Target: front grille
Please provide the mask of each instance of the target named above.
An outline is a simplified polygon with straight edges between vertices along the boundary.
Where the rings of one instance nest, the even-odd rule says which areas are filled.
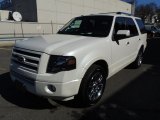
[[[38,73],[39,63],[41,57],[41,53],[39,52],[37,52],[29,50],[18,48],[14,48],[12,52],[12,61],[19,65],[20,68],[23,69],[27,70],[31,72]]]

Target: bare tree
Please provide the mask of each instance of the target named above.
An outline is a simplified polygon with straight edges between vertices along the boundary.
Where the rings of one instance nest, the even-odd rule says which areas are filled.
[[[157,15],[157,11],[159,7],[154,3],[150,3],[145,5],[140,5],[136,7],[135,15],[142,18],[143,20],[148,19],[150,22],[152,19],[152,15],[153,17],[156,13]]]

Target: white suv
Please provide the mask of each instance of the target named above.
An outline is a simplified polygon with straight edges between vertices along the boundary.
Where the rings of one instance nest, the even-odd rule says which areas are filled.
[[[62,28],[57,34],[53,35],[40,36],[26,40],[21,41],[16,43],[13,49],[10,67],[10,72],[12,80],[22,86],[28,91],[37,95],[58,100],[66,101],[74,98],[75,97],[79,99],[83,103],[87,105],[92,105],[99,101],[104,91],[105,86],[106,82],[106,78],[110,77],[125,67],[132,63],[135,68],[141,67],[143,55],[146,47],[146,38],[147,36],[144,31],[144,27],[143,23],[140,18],[134,17],[126,14],[120,13],[103,13],[101,14],[97,14],[77,17],[73,19]]]

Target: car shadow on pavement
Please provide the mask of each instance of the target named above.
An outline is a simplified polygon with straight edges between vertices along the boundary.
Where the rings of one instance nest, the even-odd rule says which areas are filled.
[[[10,77],[9,73],[3,73],[5,74],[0,75],[0,96],[1,96],[7,101],[11,103],[20,107],[31,109],[40,109],[53,108],[57,106],[51,106],[46,99],[44,99],[40,97],[35,96],[27,92],[18,90],[13,83],[10,78]]]
[[[145,70],[144,71],[144,72],[132,81],[127,85],[125,86],[110,97],[104,100],[101,104],[90,110],[86,111],[84,111],[84,115],[82,116],[80,120],[87,120],[91,119],[98,120],[160,120],[160,52],[159,54],[160,48],[160,39],[153,39],[152,41],[148,41],[148,46],[145,53],[144,61],[144,65],[150,65],[149,69]]]
[[[160,120],[160,93],[159,95],[160,87],[160,66],[151,68],[126,86],[115,94],[106,100],[104,100],[102,104],[97,107],[85,113],[85,115],[80,119],[83,120],[93,119],[96,120],[152,120],[150,119],[156,120]]]

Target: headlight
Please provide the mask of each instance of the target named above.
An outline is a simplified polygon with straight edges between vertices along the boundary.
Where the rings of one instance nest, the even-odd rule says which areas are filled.
[[[57,73],[61,71],[69,71],[75,69],[76,69],[76,58],[72,56],[62,56],[52,55],[52,57],[51,55],[48,63],[47,72],[48,73]]]

